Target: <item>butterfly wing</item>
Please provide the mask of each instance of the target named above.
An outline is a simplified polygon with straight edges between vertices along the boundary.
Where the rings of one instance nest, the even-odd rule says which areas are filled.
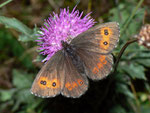
[[[65,66],[64,64],[65,68],[64,66],[65,74],[65,82],[64,87],[61,93],[63,93],[61,94],[67,97],[71,97],[75,98],[79,97],[83,94],[85,93],[88,88],[88,80],[86,76],[80,73],[79,72],[79,71],[73,63],[73,62],[70,56],[66,55],[65,58]]]
[[[53,97],[60,93],[62,88],[63,88],[64,84],[65,73],[63,68],[64,66],[64,56],[62,51],[59,51],[53,56],[52,57],[42,68],[37,75],[34,81],[31,89],[31,93],[36,95],[37,96],[45,98],[52,97]]]
[[[118,41],[119,41],[119,37],[118,39],[120,33],[119,28],[119,27],[118,23],[114,22],[109,22],[107,23],[101,24],[94,27],[79,35],[75,38],[72,40],[71,44],[72,44],[81,49],[87,50],[90,51],[99,53],[103,54],[107,54],[112,52],[112,51],[115,47],[116,46]]]
[[[113,58],[111,54],[103,55],[95,52],[87,51],[80,49],[78,49],[77,53],[80,57],[84,63],[86,72],[86,74],[90,79],[97,80],[101,79],[105,77],[111,72],[113,63]]]
[[[31,93],[35,94],[37,96],[45,98],[52,97],[53,97],[61,93],[62,93],[62,95],[69,97],[73,97],[75,98],[81,96],[88,88],[88,81],[86,76],[80,74],[74,65],[71,59],[67,54],[65,56],[63,50],[61,51],[59,51],[45,64],[37,75],[36,79],[35,79],[31,89]]]
[[[112,69],[113,59],[112,55],[110,54],[117,44],[117,43],[119,39],[119,28],[117,23],[115,22],[108,22],[110,23],[101,24],[92,28],[78,36],[74,39],[72,40],[71,44],[76,47],[76,52],[77,54],[81,59],[84,62],[87,76],[92,79],[95,80],[101,79],[108,75]]]

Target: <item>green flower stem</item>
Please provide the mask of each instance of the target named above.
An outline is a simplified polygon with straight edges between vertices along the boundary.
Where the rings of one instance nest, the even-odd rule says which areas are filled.
[[[122,48],[118,56],[114,66],[114,71],[112,71],[111,75],[108,77],[110,78],[108,83],[106,87],[107,87],[104,93],[103,94],[102,98],[100,98],[102,99],[98,101],[101,103],[106,99],[104,98],[106,98],[109,91],[109,88],[114,79],[113,75],[115,75],[116,71],[119,61],[125,50],[131,43],[137,42],[138,39],[137,38],[135,39],[129,40]]]
[[[137,42],[138,39],[137,38],[135,39],[129,40],[122,48],[118,56],[114,66],[114,74],[116,70],[121,57],[123,54],[126,48],[132,43]]]
[[[4,2],[5,3],[0,4],[0,8],[11,2],[13,0],[8,0]]]
[[[92,2],[93,1],[89,0],[88,5],[87,13],[90,13],[91,11],[92,6]]]
[[[140,101],[139,103],[137,95],[134,85],[133,86],[132,82],[130,82],[130,86],[135,98],[136,104],[137,105],[135,111],[136,109],[135,113],[141,113],[140,105]]]

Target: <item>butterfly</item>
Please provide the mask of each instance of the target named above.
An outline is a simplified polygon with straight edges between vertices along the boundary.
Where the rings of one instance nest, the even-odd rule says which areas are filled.
[[[61,43],[63,48],[55,53],[50,59],[42,68],[37,75],[34,81],[31,89],[31,93],[37,96],[44,98],[55,97],[56,95],[61,94],[66,97],[78,98],[86,92],[88,88],[88,78],[94,80],[99,80],[104,78],[111,72],[113,63],[113,58],[111,54],[113,49],[116,47],[117,43],[119,40],[119,35],[120,33],[119,28],[119,24],[116,22],[107,22],[109,23],[104,23],[91,28],[88,30],[80,34],[69,42],[65,41],[61,41]]]

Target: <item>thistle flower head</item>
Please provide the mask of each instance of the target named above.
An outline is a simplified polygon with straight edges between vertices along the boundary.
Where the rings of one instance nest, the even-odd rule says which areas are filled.
[[[87,30],[95,24],[94,19],[93,20],[90,16],[89,17],[90,13],[85,16],[82,19],[83,13],[82,11],[80,14],[78,10],[76,10],[76,6],[72,11],[70,14],[69,9],[68,7],[67,9],[65,8],[60,10],[60,14],[57,14],[53,12],[53,15],[49,15],[51,16],[46,20],[45,21],[44,27],[41,27],[41,32],[37,35],[39,36],[37,41],[39,46],[40,46],[39,50],[41,51],[40,54],[44,55],[48,55],[47,56],[43,61],[46,61],[50,59],[58,50],[62,49],[61,41],[67,41],[69,44],[70,40],[71,40],[81,33]]]
[[[149,49],[150,49],[150,24],[147,24],[143,26],[142,27],[139,34],[137,38],[138,38],[138,42],[139,44],[144,46]]]

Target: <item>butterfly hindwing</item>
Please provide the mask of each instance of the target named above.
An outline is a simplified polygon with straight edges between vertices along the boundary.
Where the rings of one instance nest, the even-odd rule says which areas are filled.
[[[64,66],[65,74],[65,82],[64,87],[61,93],[63,93],[61,94],[67,97],[71,97],[75,98],[79,97],[83,94],[85,93],[88,88],[88,80],[86,76],[81,74],[80,72],[79,74],[79,72],[73,63],[70,57],[71,56],[66,55],[65,58],[65,68]]]
[[[53,56],[52,57],[42,68],[37,75],[35,79],[31,89],[31,93],[32,93],[40,97],[46,98],[49,97],[53,97],[60,93],[62,88],[63,88],[64,84],[64,76],[65,78],[64,72],[64,68],[63,70],[64,64],[64,57],[62,51],[59,51]]]
[[[111,54],[105,55],[104,55],[97,53],[89,51],[85,51],[80,49],[80,50],[77,51],[77,53],[80,57],[84,63],[86,72],[86,74],[90,79],[97,80],[101,79],[107,76],[110,72],[112,68],[113,60],[113,58]]]
[[[112,51],[115,47],[116,46],[118,41],[119,41],[119,37],[118,39],[120,33],[119,32],[119,28],[118,23],[114,22],[109,22],[107,23],[101,24],[94,27],[77,36],[76,38],[72,40],[71,44],[72,44],[81,49],[87,50],[90,51],[99,53],[103,54],[107,54],[112,52]]]

